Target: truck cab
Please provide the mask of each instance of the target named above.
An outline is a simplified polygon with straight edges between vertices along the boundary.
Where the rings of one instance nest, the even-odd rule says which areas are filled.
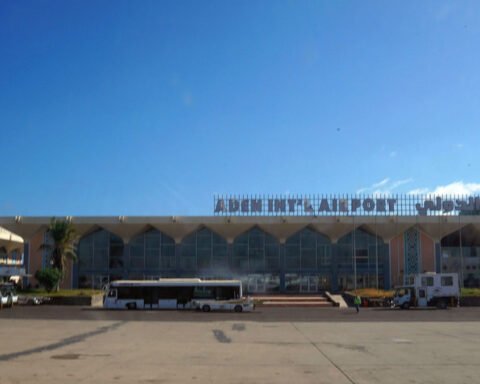
[[[412,306],[415,306],[416,302],[416,295],[415,288],[411,286],[406,286],[402,287],[398,287],[395,292],[393,300],[395,307],[399,307],[403,309],[408,309]]]

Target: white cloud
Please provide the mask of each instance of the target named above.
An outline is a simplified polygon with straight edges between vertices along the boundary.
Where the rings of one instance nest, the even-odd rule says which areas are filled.
[[[394,190],[400,186],[414,181],[410,178],[408,179],[393,181],[391,183],[390,178],[386,178],[381,181],[373,184],[369,187],[365,187],[357,190],[357,194],[365,193],[370,194],[375,196],[382,195],[388,195],[392,194]]]
[[[389,156],[391,157],[395,157],[397,154],[397,152],[395,151],[391,151],[393,152],[390,152]]]
[[[414,181],[413,180],[412,178],[411,178],[407,178],[409,179],[400,180],[396,182],[394,182],[390,188],[391,189],[395,189],[399,187],[401,185],[406,184]]]
[[[424,188],[419,188],[409,191],[409,194],[423,194],[446,195],[475,195],[480,194],[480,183],[465,183],[462,181],[457,181],[443,186],[438,186],[434,189]]]
[[[415,195],[418,194],[428,194],[429,192],[428,188],[418,188],[413,190],[412,190],[407,193]]]
[[[385,179],[379,182],[380,183],[373,184],[371,188],[376,188],[384,185],[388,183],[390,179],[389,178],[385,178]]]

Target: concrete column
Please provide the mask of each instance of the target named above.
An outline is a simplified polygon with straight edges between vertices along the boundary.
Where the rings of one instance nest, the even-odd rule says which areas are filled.
[[[441,251],[441,246],[440,241],[436,240],[435,241],[434,245],[435,249],[435,269],[436,273],[440,273],[442,272],[441,267],[442,269],[442,261],[441,256],[442,258]]]
[[[386,255],[384,257],[383,264],[384,284],[384,289],[388,291],[391,287],[391,280],[390,255],[390,242],[388,242],[388,251]],[[387,245],[383,245],[383,247],[387,248]]]
[[[24,263],[25,273],[28,274],[30,273],[29,267],[30,255],[30,246],[29,242],[25,242],[24,245]],[[23,287],[25,288],[27,287],[29,283],[29,279],[28,277],[24,277],[23,280]]]
[[[128,279],[129,270],[130,260],[130,245],[128,241],[126,243],[124,240],[123,259],[122,257],[123,263],[123,277],[124,279]]]
[[[233,243],[233,239],[230,243],[230,241],[227,241],[227,268],[230,274],[233,275],[232,261],[233,257],[234,248]]]
[[[176,276],[179,276],[180,274],[181,267],[180,263],[181,253],[181,243],[176,241],[175,244],[175,272]]]
[[[72,289],[78,289],[79,272],[79,268],[78,259],[77,262],[73,263],[72,262],[72,267],[71,271],[72,275]]]
[[[280,292],[285,292],[286,289],[285,284],[285,254],[286,256],[285,242],[281,243],[280,242],[279,251],[279,256],[280,270],[279,268],[280,274]]]
[[[331,244],[329,247],[330,256],[331,262],[331,290],[334,292],[338,290],[338,267],[336,251],[336,244]]]

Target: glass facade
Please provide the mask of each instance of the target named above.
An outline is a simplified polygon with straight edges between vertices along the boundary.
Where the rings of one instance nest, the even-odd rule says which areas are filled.
[[[5,247],[0,247],[0,265],[17,265],[22,264],[22,253],[17,251],[16,249],[12,250],[8,253]]]
[[[357,282],[356,288],[372,288],[376,287],[377,279],[377,258],[378,260],[378,285],[381,289],[390,285],[384,281],[388,274],[388,265],[385,265],[388,260],[389,251],[388,244],[385,244],[381,238],[374,235],[361,228],[358,228],[339,239],[338,243],[332,247],[333,259],[337,260],[337,290],[346,290],[354,288],[355,268],[356,267]]]
[[[286,251],[285,264],[285,270],[290,271],[301,270],[306,271],[329,270],[331,266],[331,251],[330,240],[325,236],[309,228],[304,228],[304,229],[287,239],[285,246]]]
[[[183,272],[198,273],[202,275],[211,275],[216,276],[220,273],[221,276],[228,268],[227,251],[227,241],[207,228],[203,228],[184,239],[181,244],[180,270]]]
[[[78,261],[75,278],[79,288],[101,288],[110,281],[117,279],[157,279],[161,277],[197,277],[205,279],[224,279],[235,278],[243,281],[245,293],[289,292],[313,293],[325,290],[340,290],[353,288],[354,268],[353,253],[357,264],[357,287],[376,287],[376,260],[378,256],[379,287],[388,286],[388,246],[381,240],[361,228],[344,236],[334,245],[327,236],[307,227],[289,237],[283,245],[273,236],[256,227],[240,235],[230,244],[222,237],[205,227],[187,236],[178,244],[170,237],[154,228],[137,236],[125,245],[120,237],[105,230],[101,229],[82,238],[78,244]],[[353,236],[355,236],[355,250],[353,246]]]
[[[130,241],[130,252],[128,260],[130,278],[142,276],[147,279],[146,275],[154,276],[159,275],[161,271],[170,271],[175,270],[176,266],[175,259],[175,243],[173,239],[166,235],[155,229],[150,230],[137,236]]]
[[[124,263],[123,255],[124,253],[124,245],[121,238],[103,229],[100,229],[80,239],[78,246],[78,265],[79,273],[78,284],[79,288],[85,288],[100,289],[112,279],[121,278],[123,273]]]
[[[8,262],[8,254],[5,248],[4,247],[0,247],[0,264],[7,264]]]
[[[461,229],[445,237],[441,241],[440,264],[437,269],[444,273],[459,273],[459,280],[463,279],[463,287],[472,288],[480,287],[480,235],[470,226]]]
[[[280,259],[279,254],[280,244],[277,239],[258,228],[254,228],[236,238],[233,245],[233,253],[231,267],[232,271],[239,273],[243,272],[258,273],[269,271],[278,271],[280,264]]]

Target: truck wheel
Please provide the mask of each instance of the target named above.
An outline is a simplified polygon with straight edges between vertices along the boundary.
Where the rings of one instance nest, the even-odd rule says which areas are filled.
[[[409,303],[404,303],[402,307],[404,309],[408,310],[410,306]]]
[[[437,305],[438,308],[441,309],[446,309],[447,307],[447,302],[444,300],[440,300]]]
[[[202,311],[205,312],[210,312],[211,309],[210,306],[205,304],[205,305],[202,306]]]
[[[127,309],[130,310],[135,310],[136,308],[136,303],[128,303],[127,305]]]
[[[243,309],[241,305],[237,305],[234,307],[234,311],[238,313],[242,312]]]

